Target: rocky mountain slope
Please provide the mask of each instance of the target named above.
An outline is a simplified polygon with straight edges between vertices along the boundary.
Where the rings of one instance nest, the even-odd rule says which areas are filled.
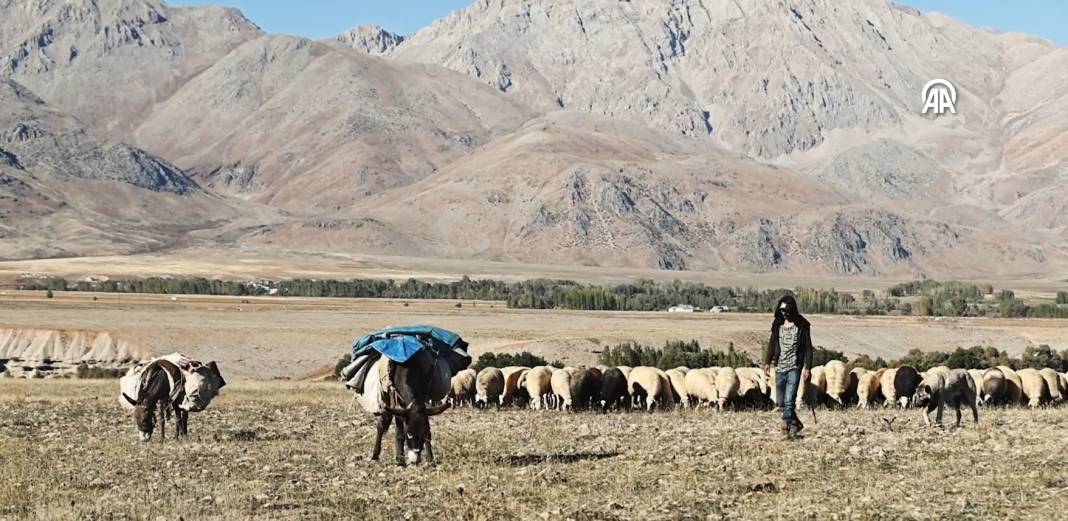
[[[134,251],[197,243],[252,244],[291,249],[569,264],[810,273],[965,275],[1054,272],[1068,267],[1068,164],[1063,150],[1068,149],[1068,50],[1026,35],[992,33],[881,0],[758,0],[754,2],[569,0],[480,1],[407,38],[374,26],[358,27],[328,42],[265,34],[236,11],[222,8],[174,8],[158,0],[67,0],[0,5],[0,72],[10,91],[0,103],[0,193],[0,237],[7,257]],[[920,87],[936,76],[952,80],[960,92],[956,115],[920,116]],[[55,146],[14,144],[24,121],[47,121]],[[55,187],[89,182],[96,188],[75,192]]]

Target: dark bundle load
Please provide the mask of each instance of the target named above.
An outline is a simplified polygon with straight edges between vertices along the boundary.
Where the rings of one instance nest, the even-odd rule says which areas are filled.
[[[347,386],[358,393],[363,393],[365,380],[372,366],[383,356],[398,364],[417,363],[422,374],[447,373],[449,377],[467,368],[472,361],[466,350],[469,344],[455,333],[441,328],[425,325],[413,325],[393,327],[373,332],[358,339],[352,347],[352,362],[342,370],[341,375]],[[426,349],[428,356],[416,356]]]

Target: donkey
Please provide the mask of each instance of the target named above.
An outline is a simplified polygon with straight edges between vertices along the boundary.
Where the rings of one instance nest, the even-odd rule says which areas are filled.
[[[157,409],[160,423],[160,443],[165,439],[166,419],[172,409],[177,419],[175,439],[188,433],[188,412],[180,408],[184,395],[184,376],[179,367],[168,360],[158,359],[146,366],[141,375],[137,398],[135,400],[123,392],[122,397],[134,407],[134,420],[139,432],[140,441],[145,442],[150,440],[155,426]]]
[[[387,374],[381,376],[383,387],[381,392],[385,406],[379,414],[376,439],[370,459],[375,462],[379,459],[383,437],[394,420],[396,424],[395,441],[395,456],[397,465],[420,464],[424,451],[427,464],[433,464],[434,458],[429,418],[442,413],[450,407],[450,403],[430,406],[434,376],[435,361],[425,348],[402,365],[391,361],[385,364]]]

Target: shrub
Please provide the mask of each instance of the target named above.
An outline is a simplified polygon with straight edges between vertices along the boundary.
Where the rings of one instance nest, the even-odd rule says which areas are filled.
[[[341,371],[352,362],[351,353],[347,353],[340,357],[337,361],[334,368],[333,374],[335,378],[340,378]]]
[[[123,369],[119,368],[100,367],[90,366],[84,362],[77,367],[75,375],[80,379],[115,379],[120,378],[127,372]]]
[[[714,367],[739,367],[754,366],[754,361],[747,353],[736,350],[732,343],[726,351],[719,351],[703,349],[697,340],[685,341],[674,340],[666,342],[663,348],[656,348],[632,342],[620,344],[614,347],[608,347],[600,354],[599,359],[602,364],[609,366],[648,366],[666,369],[682,366],[693,368]]]
[[[54,294],[52,290],[50,289],[46,291],[46,298],[50,299],[54,298]]]
[[[834,360],[838,360],[848,364],[849,360],[843,352],[826,349],[821,346],[815,346],[813,356],[813,366],[825,365],[828,362]]]
[[[472,368],[479,370],[488,367],[494,367],[501,368],[511,366],[528,367],[543,366],[550,365],[544,358],[525,351],[517,354],[513,353],[502,353],[486,352],[479,356]]]

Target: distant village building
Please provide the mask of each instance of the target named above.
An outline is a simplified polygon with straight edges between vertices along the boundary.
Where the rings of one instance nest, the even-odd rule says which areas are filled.
[[[680,305],[670,307],[667,312],[676,313],[693,313],[701,310],[691,305],[680,304]]]
[[[715,306],[710,309],[710,312],[715,313],[720,313],[729,312],[730,308],[726,306]]]

